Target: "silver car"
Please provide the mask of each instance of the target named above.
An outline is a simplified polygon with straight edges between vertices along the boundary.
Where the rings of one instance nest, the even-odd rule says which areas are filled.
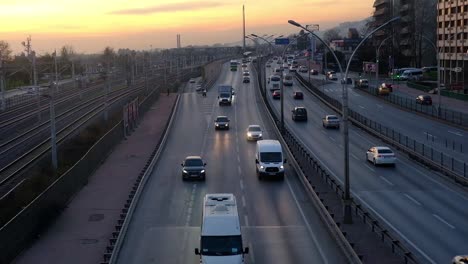
[[[259,140],[263,139],[263,133],[261,127],[258,125],[249,125],[247,129],[246,130],[247,140]]]

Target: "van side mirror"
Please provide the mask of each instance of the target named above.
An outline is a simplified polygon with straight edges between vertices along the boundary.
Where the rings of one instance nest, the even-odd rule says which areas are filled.
[[[255,159],[256,164],[260,163],[259,162],[258,159]]]
[[[197,248],[196,247],[194,251],[195,255],[200,255],[199,249]]]
[[[243,254],[244,252],[244,254],[248,254],[249,252],[249,247],[245,247]]]

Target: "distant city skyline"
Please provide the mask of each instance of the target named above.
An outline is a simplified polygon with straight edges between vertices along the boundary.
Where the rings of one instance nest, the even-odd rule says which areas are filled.
[[[22,51],[21,43],[31,34],[33,47],[39,54],[52,51],[66,45],[71,45],[79,53],[100,53],[107,45],[116,49],[125,48],[140,50],[155,48],[176,48],[176,34],[181,34],[181,45],[211,45],[217,43],[242,42],[242,4],[246,5],[246,34],[288,34],[299,31],[286,23],[289,18],[305,24],[311,23],[320,24],[321,29],[325,30],[343,22],[360,20],[369,17],[373,10],[373,0],[354,1],[350,0],[306,0],[272,1],[265,0],[247,1],[236,0],[230,1],[196,1],[192,0],[178,1],[161,0],[157,2],[146,0],[124,1],[126,0],[102,1],[81,0],[78,5],[75,1],[58,0],[24,0],[20,2],[0,3],[0,39],[8,42],[16,54]]]

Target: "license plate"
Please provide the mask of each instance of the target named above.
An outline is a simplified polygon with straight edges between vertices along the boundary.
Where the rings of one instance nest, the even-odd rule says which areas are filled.
[[[273,175],[272,176],[276,175],[276,173],[269,173],[269,175]]]

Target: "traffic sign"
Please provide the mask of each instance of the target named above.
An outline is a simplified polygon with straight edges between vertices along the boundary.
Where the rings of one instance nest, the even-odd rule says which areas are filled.
[[[461,67],[457,67],[452,70],[458,73],[459,73],[463,70],[462,69]]]
[[[275,40],[275,44],[278,45],[288,45],[289,43],[289,38],[276,38]]]

